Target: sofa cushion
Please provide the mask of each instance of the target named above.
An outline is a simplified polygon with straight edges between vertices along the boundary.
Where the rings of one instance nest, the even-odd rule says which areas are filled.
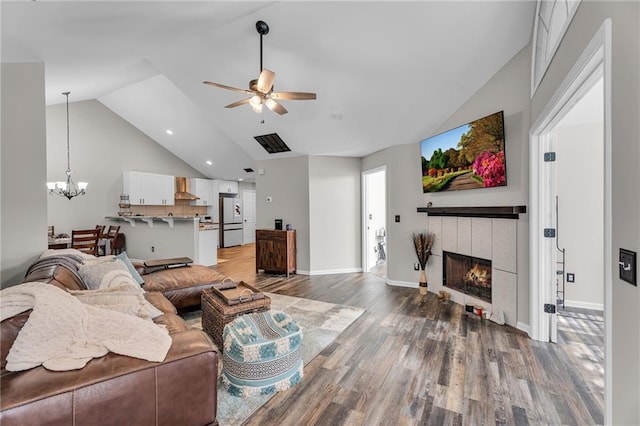
[[[179,267],[160,270],[144,275],[145,282],[144,289],[148,292],[162,292],[165,297],[178,309],[189,308],[200,305],[202,289],[211,287],[215,283],[220,282],[227,277],[210,268],[200,265],[191,265],[189,266]]]
[[[174,314],[178,313],[175,307],[162,293],[156,292],[145,292],[144,295],[145,299],[155,307],[164,313],[169,313]]]

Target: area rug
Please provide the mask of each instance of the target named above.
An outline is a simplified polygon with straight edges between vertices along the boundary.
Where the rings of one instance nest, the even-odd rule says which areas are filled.
[[[364,309],[353,307],[270,293],[266,293],[271,299],[271,309],[284,311],[294,319],[303,330],[303,340],[302,347],[304,364],[307,364],[332,342],[350,325],[366,311]],[[218,404],[217,418],[220,426],[227,426],[240,425],[274,395],[265,395],[241,398],[230,395],[220,380],[218,386]],[[185,319],[190,326],[201,329],[201,311],[185,314]]]

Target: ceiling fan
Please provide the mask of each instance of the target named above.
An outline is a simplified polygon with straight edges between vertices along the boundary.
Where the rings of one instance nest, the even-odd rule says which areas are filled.
[[[256,21],[256,28],[260,36],[260,73],[259,78],[249,81],[249,89],[243,89],[208,81],[202,83],[209,85],[250,95],[251,97],[235,102],[225,106],[227,108],[233,108],[248,103],[256,113],[261,113],[264,105],[271,110],[281,115],[288,112],[285,108],[278,100],[316,100],[316,94],[307,92],[273,92],[273,84],[275,77],[275,73],[267,69],[263,68],[262,41],[262,37],[269,33],[269,26],[263,21]]]

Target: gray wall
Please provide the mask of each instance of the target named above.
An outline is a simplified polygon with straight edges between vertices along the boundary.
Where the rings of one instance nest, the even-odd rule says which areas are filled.
[[[612,19],[612,93],[612,198],[612,246],[611,261],[614,266],[611,279],[613,284],[612,312],[607,312],[607,320],[612,322],[612,357],[613,405],[611,409],[614,424],[640,424],[640,328],[640,293],[637,288],[618,279],[617,257],[620,248],[626,248],[637,252],[640,248],[640,171],[638,165],[640,161],[640,38],[640,2],[587,2],[583,0],[531,103],[531,121],[535,122],[567,74],[596,32],[607,18]]]
[[[16,64],[3,64],[0,69],[1,79],[1,149],[0,230],[1,286],[5,287],[21,282],[28,266],[47,246],[46,187],[46,160],[45,153],[46,145],[44,83],[44,63]]]
[[[387,186],[386,211],[387,221],[387,281],[393,284],[417,286],[419,279],[420,273],[413,270],[413,263],[417,260],[410,236],[413,231],[425,230],[427,226],[427,216],[416,212],[417,206],[423,206],[421,176],[420,148],[418,143],[412,143],[388,148],[363,158],[362,165],[362,171],[371,170],[386,164]],[[395,215],[400,215],[400,223],[395,222]]]
[[[256,173],[256,201],[257,229],[274,229],[274,219],[282,219],[284,224],[291,224],[296,231],[297,263],[297,269],[302,273],[310,271],[310,258],[309,183],[309,158],[305,156],[255,161],[255,171],[262,169],[265,174]],[[271,204],[266,201],[266,197],[273,197]]]
[[[205,177],[97,101],[70,102],[70,141],[71,167],[75,181],[85,181],[89,183],[86,195],[69,200],[63,197],[51,195],[47,196],[48,208],[48,224],[55,226],[55,233],[64,232],[70,234],[72,229],[78,229],[104,223],[104,216],[114,216],[118,210],[119,197],[123,190],[122,172],[131,170],[187,177]],[[63,180],[66,164],[66,107],[64,103],[47,107],[47,173],[46,180]],[[69,101],[73,100],[72,92]]]
[[[360,208],[361,202],[360,173],[361,161],[357,158],[329,157],[315,157],[309,157],[309,210],[310,232],[310,270],[312,274],[361,271],[361,212]]]
[[[274,219],[283,219],[283,224],[291,224],[296,231],[297,257],[297,271],[302,274],[312,274],[361,271],[360,202],[360,159],[336,157],[316,157],[300,156],[256,161],[255,170],[263,170],[265,174],[256,173],[256,194],[257,228],[274,229]],[[271,203],[266,201],[267,197],[273,198]]]
[[[504,109],[507,165],[507,187],[426,194],[422,193],[421,179],[420,142],[389,148],[363,158],[363,170],[369,170],[382,165],[387,165],[387,215],[388,281],[393,284],[418,283],[419,273],[413,270],[413,264],[416,260],[410,237],[411,231],[427,229],[427,214],[415,212],[417,207],[424,206],[430,201],[436,206],[483,206],[528,205],[528,155],[530,48],[525,48],[520,52],[495,75],[433,134],[436,134]],[[518,223],[518,310],[517,321],[525,325],[529,323],[528,290],[528,215],[520,215]],[[400,224],[394,221],[395,214],[401,216]],[[425,133],[425,138],[432,136]]]

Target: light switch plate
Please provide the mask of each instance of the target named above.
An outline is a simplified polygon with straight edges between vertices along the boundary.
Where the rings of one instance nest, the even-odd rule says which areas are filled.
[[[575,281],[575,274],[573,273],[567,273],[567,282],[572,283],[576,282]]]
[[[398,223],[400,222],[400,215],[395,215],[395,222]]]
[[[637,286],[637,276],[636,272],[637,266],[636,259],[637,255],[636,252],[620,248],[619,255],[619,276],[621,280],[628,282],[633,285]]]

